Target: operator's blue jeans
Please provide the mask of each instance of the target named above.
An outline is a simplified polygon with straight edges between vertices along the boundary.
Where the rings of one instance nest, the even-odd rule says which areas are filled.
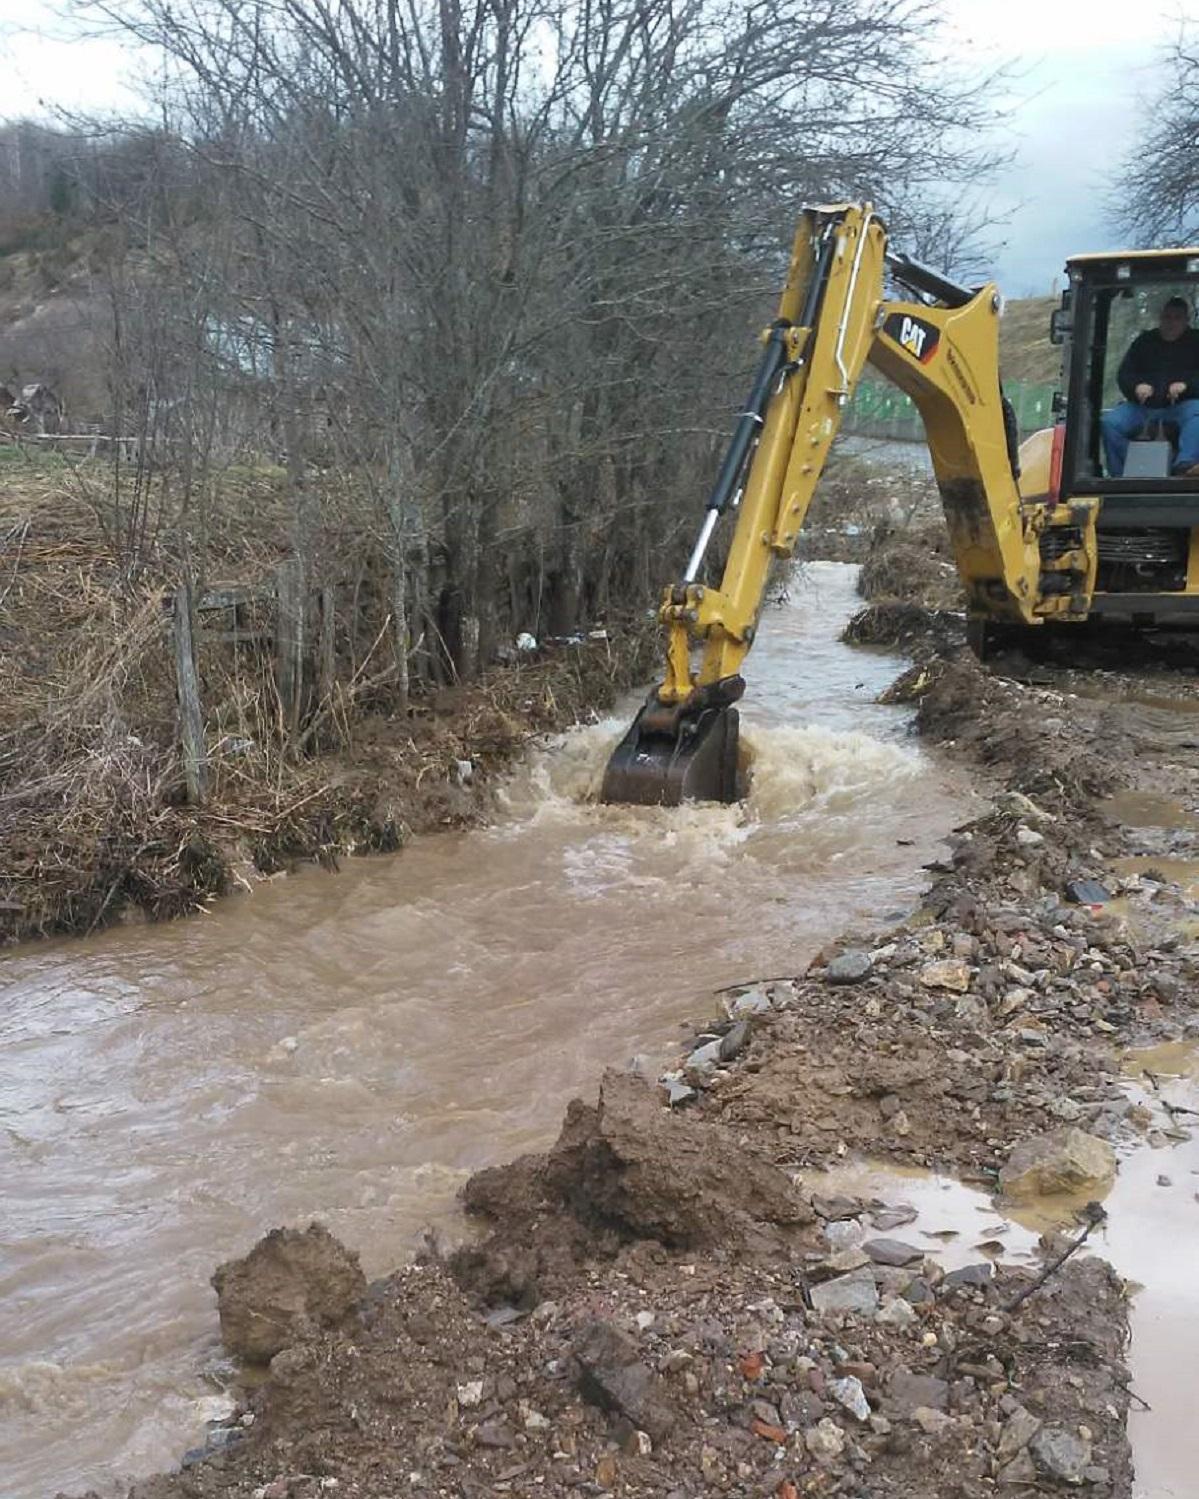
[[[1122,477],[1130,440],[1150,422],[1163,421],[1176,423],[1179,430],[1179,445],[1174,471],[1184,471],[1194,465],[1199,465],[1199,399],[1187,399],[1165,407],[1147,406],[1125,401],[1102,415],[1101,423],[1106,469],[1109,477]]]

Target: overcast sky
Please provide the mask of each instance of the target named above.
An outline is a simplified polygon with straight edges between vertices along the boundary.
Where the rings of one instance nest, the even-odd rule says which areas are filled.
[[[993,272],[1008,296],[1048,293],[1069,252],[1113,247],[1119,235],[1105,217],[1105,173],[1119,160],[1136,128],[1137,98],[1149,85],[1156,48],[1173,33],[1183,0],[942,0],[949,20],[945,44],[956,56],[984,67],[1007,61],[1018,67],[1010,143],[1018,155],[987,195],[990,206],[1008,217]],[[68,40],[59,5],[48,0],[0,0],[0,109],[5,115],[44,114],[55,106],[84,111],[132,104],[134,98],[121,84],[131,73],[129,58],[114,41]]]

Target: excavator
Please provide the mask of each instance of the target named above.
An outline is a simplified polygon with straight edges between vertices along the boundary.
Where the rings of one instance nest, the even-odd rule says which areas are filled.
[[[971,289],[890,248],[885,222],[868,202],[804,208],[797,228],[777,318],[763,334],[763,350],[750,391],[711,490],[703,525],[681,578],[666,588],[659,614],[667,635],[665,671],[609,760],[600,795],[607,802],[670,806],[686,800],[737,801],[744,793],[737,704],[747,686],[740,670],[753,643],[773,565],[792,556],[842,416],[868,362],[909,396],[921,415],[952,548],[966,596],[968,642],[983,656],[998,642],[1110,620],[1141,628],[1193,627],[1199,619],[1199,476],[1174,474],[1178,435],[1166,425],[1132,444],[1120,474],[1107,471],[1101,429],[1103,408],[1120,399],[1115,377],[1125,346],[1170,297],[1192,299],[1199,282],[1199,248],[1078,255],[1066,262],[1067,286],[1051,320],[1050,340],[1063,348],[1062,387],[1054,397],[1055,425],[1018,444],[1016,422],[1000,382],[999,333],[1002,299],[994,283]],[[719,587],[707,580],[704,561],[723,518],[735,518]]]

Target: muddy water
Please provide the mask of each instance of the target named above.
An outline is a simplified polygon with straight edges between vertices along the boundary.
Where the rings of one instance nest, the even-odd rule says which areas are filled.
[[[1089,1238],[1087,1251],[1106,1258],[1128,1283],[1132,1296],[1132,1340],[1127,1356],[1135,1399],[1128,1418],[1135,1468],[1133,1499],[1192,1499],[1199,1490],[1199,1427],[1193,1418],[1199,1369],[1199,1286],[1194,1248],[1199,1236],[1199,1140],[1191,1134],[1199,1118],[1199,1042],[1169,1043],[1129,1053],[1125,1068],[1133,1097],[1152,1111],[1158,1127],[1184,1126],[1178,1140],[1166,1140],[1155,1130],[1159,1148],[1140,1146],[1121,1154],[1118,1173],[1105,1199],[1107,1222]],[[893,1205],[907,1203],[919,1214],[899,1236],[924,1245],[928,1254],[948,1270],[989,1257],[1000,1263],[1040,1269],[1043,1263],[1036,1253],[1039,1235],[1050,1228],[1077,1232],[1076,1212],[1094,1193],[1049,1196],[1013,1207],[961,1182],[923,1170],[897,1168],[890,1163],[858,1162],[810,1176],[807,1186]],[[1165,1104],[1194,1112],[1171,1116]]]
[[[892,918],[913,902],[943,833],[977,807],[909,741],[906,711],[871,704],[897,670],[895,659],[848,651],[835,637],[855,603],[852,568],[816,563],[793,585],[790,603],[768,612],[752,662],[748,733],[758,758],[748,808],[608,809],[587,803],[622,721],[577,732],[534,754],[506,788],[502,812],[489,830],[425,840],[393,859],[351,862],[339,876],[311,871],[266,885],[186,924],[113,930],[88,941],[31,948],[6,958],[0,974],[0,1492],[14,1499],[91,1486],[111,1493],[124,1477],[171,1464],[201,1433],[215,1394],[203,1371],[218,1355],[210,1271],[273,1225],[321,1216],[376,1275],[404,1258],[425,1223],[458,1232],[453,1193],[472,1170],[550,1141],[569,1097],[592,1089],[602,1066],[668,1054],[684,1018],[709,1013],[711,986],[794,971],[851,920]]]

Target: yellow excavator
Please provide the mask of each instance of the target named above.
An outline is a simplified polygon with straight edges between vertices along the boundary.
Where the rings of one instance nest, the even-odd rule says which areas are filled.
[[[681,579],[667,587],[659,614],[667,633],[666,671],[608,762],[601,795],[606,802],[675,805],[686,799],[735,801],[742,795],[736,703],[746,688],[740,669],[753,642],[773,562],[791,557],[843,413],[868,361],[911,397],[921,414],[954,554],[966,595],[968,637],[980,654],[997,635],[1076,626],[1099,617],[1145,627],[1193,626],[1199,618],[1199,477],[1174,475],[1178,435],[1165,424],[1131,444],[1119,474],[1103,441],[1102,411],[1120,397],[1116,376],[1125,345],[1171,297],[1191,304],[1199,279],[1199,248],[1071,257],[1061,306],[1053,313],[1050,338],[1063,346],[1063,383],[1054,400],[1056,425],[1018,445],[1014,415],[1001,390],[999,359],[1000,294],[993,283],[971,290],[890,248],[885,224],[869,204],[840,204],[803,210],[776,319],[763,335],[764,349],[750,393],[714,483],[702,528]],[[731,513],[736,521],[719,587],[704,581],[705,558],[720,519]],[[902,295],[887,296],[888,276]]]

